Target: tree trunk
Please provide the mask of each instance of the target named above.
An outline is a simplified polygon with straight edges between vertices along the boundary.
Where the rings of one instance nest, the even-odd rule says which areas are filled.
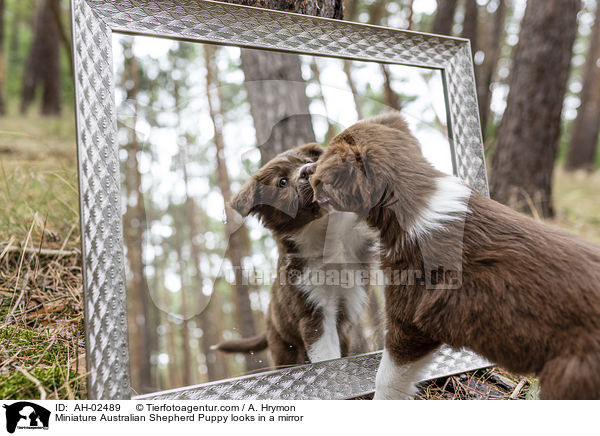
[[[209,111],[213,124],[217,166],[217,181],[224,201],[226,212],[226,233],[229,237],[229,242],[227,254],[234,270],[234,279],[236,316],[241,335],[246,338],[256,335],[255,322],[249,298],[250,288],[243,274],[243,259],[249,255],[249,244],[247,230],[244,226],[237,228],[235,215],[233,211],[228,205],[232,196],[230,180],[224,151],[225,147],[222,129],[224,117],[222,110],[223,99],[220,94],[219,79],[214,58],[214,48],[210,46],[204,47],[205,55],[205,62],[207,73],[206,79]],[[246,369],[250,371],[264,367],[265,358],[246,354]]]
[[[20,27],[22,18],[22,14],[21,7],[16,7],[13,13],[12,24],[10,31],[9,51],[8,56],[8,64],[7,66],[9,71],[8,74],[10,74],[14,71],[16,66],[21,64],[20,41]]]
[[[432,34],[450,35],[452,32],[452,28],[454,21],[454,17],[457,6],[457,0],[437,0],[437,8],[432,28]]]
[[[408,0],[406,7],[407,11],[407,30],[412,30],[414,25],[414,12],[413,8],[414,0]]]
[[[297,55],[259,50],[242,49],[242,66],[245,76],[245,83],[256,132],[257,144],[261,152],[261,163],[266,163],[277,154],[295,146],[308,142],[314,142],[315,138],[310,115],[309,104],[301,71],[301,62]],[[343,0],[318,0],[314,1],[296,0],[225,0],[231,3],[337,19],[343,19]]]
[[[347,79],[348,85],[352,93],[354,101],[358,119],[364,119],[364,114],[362,108],[362,104],[361,99],[352,74],[352,61],[344,60],[343,63],[343,69]]]
[[[316,142],[309,109],[309,101],[306,95],[306,85],[302,76],[300,59],[297,55],[260,50],[242,49],[241,60],[245,78],[245,85],[256,132],[257,145],[261,152],[261,163],[264,165],[276,155],[284,151],[307,142]]]
[[[53,8],[59,0],[44,0],[38,8],[34,25],[34,36],[23,75],[23,85],[21,111],[25,112],[35,97],[35,92],[38,82],[43,88],[41,113],[45,115],[56,115],[60,113],[61,109],[60,51],[60,31],[54,17]]]
[[[319,99],[321,100],[324,107],[326,118],[327,118],[328,128],[325,138],[325,142],[328,143],[335,135],[335,130],[330,118],[326,100],[324,94],[322,83],[320,79],[320,71],[317,63],[315,58],[313,58],[310,65],[313,76],[313,79],[318,88],[319,92]]]
[[[61,42],[66,53],[71,74],[74,79],[74,71],[72,49],[71,44],[71,40],[65,27],[62,18],[62,12],[60,6],[59,0],[51,2],[52,11]]]
[[[504,26],[506,10],[506,4],[505,0],[499,0],[497,8],[494,14],[492,32],[491,30],[489,45],[485,53],[485,58],[483,64],[478,68],[479,74],[479,79],[477,82],[477,88],[481,126],[483,134],[485,135],[488,123],[491,98],[491,86],[494,80],[496,73],[498,62],[500,58],[504,37]]]
[[[474,55],[477,50],[478,17],[478,7],[477,0],[466,0],[464,22],[463,21],[462,37],[471,40],[471,46],[472,52]]]
[[[161,324],[166,327],[164,334],[164,347],[169,359],[167,364],[164,384],[160,386],[160,389],[167,389],[184,386],[181,371],[178,370],[176,363],[176,358],[178,354],[176,346],[175,324],[171,318],[170,314],[177,310],[173,306],[171,296],[171,291],[160,286],[161,291],[160,293],[162,312],[160,315],[163,320]],[[166,265],[167,261],[166,256],[156,256],[155,259],[157,276],[154,283],[164,283],[164,273],[167,269]],[[164,251],[168,252],[172,249],[170,247]]]
[[[190,160],[188,149],[191,145],[192,140],[188,140],[184,134],[180,134],[178,140],[180,167],[182,171],[185,196],[185,213],[189,230],[188,236],[191,246],[191,261],[193,281],[193,292],[199,299],[196,307],[204,307],[203,312],[197,315],[196,319],[202,330],[202,348],[205,353],[208,381],[216,380],[219,369],[215,366],[216,360],[208,358],[209,349],[205,346],[207,341],[213,341],[207,346],[217,343],[219,337],[213,333],[214,326],[211,322],[207,298],[202,292],[203,277],[201,267],[202,248],[198,242],[197,236],[201,234],[197,221],[198,214],[195,200],[190,193],[190,184],[188,167]],[[174,108],[181,108],[180,82],[176,80],[173,85]],[[187,385],[192,383],[192,376],[189,362],[184,364],[184,374],[188,374],[184,382]],[[185,336],[183,341],[188,341],[186,354],[190,354],[188,329],[186,326],[183,331]],[[182,122],[180,110],[177,109],[177,130],[181,131]],[[188,308],[189,301],[183,307],[183,312],[189,312]],[[188,356],[186,362],[191,361]]]
[[[147,391],[152,383],[150,359],[151,353],[150,339],[145,328],[150,321],[147,316],[149,303],[148,298],[148,286],[145,278],[142,248],[143,244],[143,233],[146,228],[146,219],[144,211],[143,202],[139,189],[141,185],[141,177],[138,158],[141,149],[136,134],[137,112],[137,97],[140,85],[140,73],[137,61],[132,54],[132,45],[124,45],[125,61],[123,76],[123,87],[128,80],[133,84],[127,92],[127,99],[131,100],[135,106],[133,124],[129,134],[129,139],[126,147],[127,157],[124,170],[127,205],[123,220],[123,225],[125,244],[127,248],[127,264],[129,269],[128,292],[127,299],[129,336],[134,338],[131,342],[131,368],[133,385],[141,391]]]
[[[546,217],[553,216],[552,191],[552,178],[560,132],[561,113],[569,71],[572,48],[577,29],[577,15],[580,5],[580,0],[529,0],[527,5],[512,63],[513,67],[507,104],[492,162],[491,181],[491,194],[494,199],[520,210],[530,210],[534,208]]]
[[[356,20],[358,13],[359,0],[346,0],[344,4],[344,12],[343,14],[346,20],[351,21],[358,21]]]
[[[200,324],[203,332],[202,341],[202,348],[205,358],[207,369],[207,373],[208,381],[218,380],[227,377],[229,371],[227,361],[227,356],[223,353],[217,351],[211,350],[211,346],[218,343],[222,332],[222,327],[221,314],[217,315],[217,310],[220,310],[221,306],[218,293],[214,291],[210,302],[201,315]]]
[[[192,356],[190,344],[189,321],[186,317],[188,310],[188,295],[189,289],[185,280],[186,272],[186,261],[183,252],[184,238],[182,232],[182,227],[176,229],[176,249],[179,262],[179,273],[181,281],[180,296],[180,304],[179,311],[183,316],[181,323],[181,336],[183,356],[182,363],[182,379],[185,386],[191,385],[193,380],[192,367]],[[168,289],[166,292],[170,292]]]
[[[380,68],[384,79],[384,100],[387,107],[392,110],[401,111],[401,106],[400,99],[393,89],[391,83],[391,75],[388,68],[385,64],[380,64]]]
[[[574,125],[565,164],[567,170],[587,169],[592,170],[594,166],[600,126],[600,1],[596,7],[596,15],[590,39],[590,43],[583,74],[583,86],[580,96],[580,104]]]

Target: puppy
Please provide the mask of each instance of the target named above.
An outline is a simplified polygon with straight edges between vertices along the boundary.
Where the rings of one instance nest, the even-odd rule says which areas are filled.
[[[228,352],[243,352],[258,351],[268,347],[276,366],[335,359],[347,355],[351,345],[351,338],[359,336],[358,322],[366,299],[365,286],[346,280],[342,275],[369,268],[376,252],[376,234],[353,213],[325,213],[313,199],[313,193],[304,167],[315,162],[324,150],[317,144],[307,144],[282,153],[270,161],[249,180],[231,202],[231,206],[244,216],[255,213],[272,233],[278,245],[279,253],[277,276],[271,288],[271,298],[266,319],[266,333],[253,338],[248,338],[220,343],[213,348]],[[326,280],[337,274],[338,279]]]
[[[442,342],[456,348],[467,347],[514,372],[539,374],[542,399],[600,399],[600,247],[586,242],[567,232],[535,221],[477,193],[457,179],[437,171],[423,157],[418,143],[399,114],[392,113],[355,124],[334,138],[311,172],[311,181],[318,203],[323,207],[356,213],[381,234],[382,268],[404,273],[389,280],[385,290],[387,331],[383,356],[376,378],[375,399],[397,399],[413,397],[421,371],[430,364],[433,352]]]

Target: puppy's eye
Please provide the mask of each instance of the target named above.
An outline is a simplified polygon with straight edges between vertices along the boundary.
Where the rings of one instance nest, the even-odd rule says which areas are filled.
[[[287,185],[288,179],[284,177],[283,177],[279,180],[278,185],[280,187],[285,187]]]

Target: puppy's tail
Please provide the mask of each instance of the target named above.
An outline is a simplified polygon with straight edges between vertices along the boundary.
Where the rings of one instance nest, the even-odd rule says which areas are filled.
[[[211,350],[218,350],[229,353],[240,352],[245,353],[262,351],[267,348],[268,344],[267,340],[266,333],[264,333],[252,337],[226,341],[210,346]]]

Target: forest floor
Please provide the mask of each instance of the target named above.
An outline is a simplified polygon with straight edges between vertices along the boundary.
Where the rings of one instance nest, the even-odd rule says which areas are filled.
[[[81,268],[74,118],[72,114],[66,114],[57,120],[33,116],[8,116],[0,119],[0,252],[0,399],[61,398],[86,398],[85,383],[85,350],[81,282]],[[600,171],[590,174],[567,174],[558,167],[555,179],[556,218],[553,223],[578,233],[591,241],[600,242]],[[425,384],[419,395],[422,399],[536,398],[537,384],[534,378],[514,376],[499,368],[489,368],[433,381]]]
[[[0,230],[0,399],[28,399],[35,398],[62,399],[85,398],[85,350],[81,284],[81,271],[74,117],[70,114],[57,119],[37,117],[6,117],[0,119]]]

